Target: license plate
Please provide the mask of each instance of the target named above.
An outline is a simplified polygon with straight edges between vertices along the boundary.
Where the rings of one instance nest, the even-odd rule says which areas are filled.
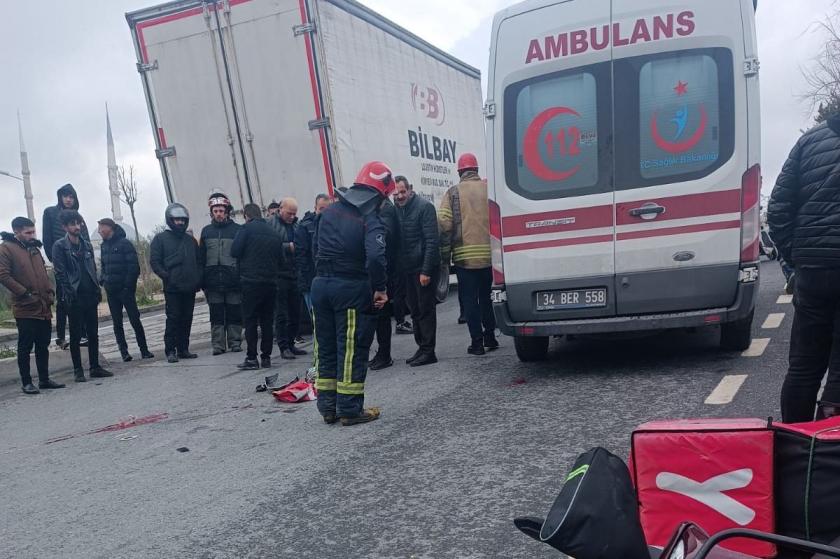
[[[593,308],[604,307],[607,305],[607,288],[594,288],[592,289],[586,289],[555,291],[541,291],[536,293],[536,311],[543,311]]]

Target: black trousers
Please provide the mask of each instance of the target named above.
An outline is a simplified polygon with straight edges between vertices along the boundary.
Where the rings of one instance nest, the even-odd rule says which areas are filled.
[[[195,301],[195,292],[165,292],[165,306],[166,318],[164,338],[165,353],[179,352],[183,353],[188,352]]]
[[[114,290],[106,288],[109,308],[112,318],[114,334],[121,353],[126,353],[128,349],[123,323],[123,309],[124,309],[134,332],[138,347],[143,352],[148,351],[147,342],[144,329],[140,317],[140,313],[136,301],[136,294],[134,290]]]
[[[300,321],[301,297],[296,280],[283,278],[278,281],[277,285],[275,311],[275,335],[278,347],[281,351],[294,345],[294,340],[298,333]]]
[[[491,268],[471,269],[455,267],[455,271],[458,279],[458,294],[462,307],[462,311],[467,322],[471,338],[476,339],[486,335],[495,334],[496,324],[491,302],[492,272]]]
[[[270,357],[272,352],[273,337],[274,308],[276,296],[276,284],[244,284],[242,291],[243,299],[242,304],[247,350],[247,359],[252,360],[257,358],[258,326],[261,331],[261,338],[259,346],[261,357]]]
[[[797,269],[794,299],[795,312],[791,334],[788,372],[783,384],[781,399],[782,418],[784,422],[804,422],[814,420],[817,397],[823,377],[828,373],[822,400],[836,403],[840,402],[840,270]]]
[[[419,349],[425,353],[434,353],[436,344],[436,291],[437,279],[436,274],[432,276],[429,285],[424,287],[420,285],[418,272],[405,275],[406,299],[412,318],[414,337]]]
[[[94,369],[99,367],[98,334],[98,310],[99,298],[97,294],[79,294],[68,309],[66,308],[69,326],[69,348],[74,369],[83,369],[82,364],[80,346],[80,341],[85,331],[87,332],[88,346],[89,368]]]
[[[391,319],[392,318],[394,305],[389,301],[383,308],[378,311],[376,327],[376,339],[378,344],[377,355],[387,359],[391,356],[392,326]]]
[[[40,383],[46,383],[49,379],[49,346],[52,327],[49,319],[39,319],[21,318],[16,320],[18,332],[17,357],[20,377],[23,385],[31,384],[32,380],[30,372],[30,354],[34,346],[36,366]]]
[[[393,314],[396,324],[400,324],[405,321],[405,317],[409,314],[406,303],[405,275],[399,274],[394,278],[393,287],[393,297],[391,302],[393,309]]]
[[[62,341],[66,341],[67,312],[64,306],[59,303],[56,308],[56,338]],[[60,282],[56,281],[56,301],[62,301],[62,290]],[[86,337],[86,332],[83,326],[81,337]]]

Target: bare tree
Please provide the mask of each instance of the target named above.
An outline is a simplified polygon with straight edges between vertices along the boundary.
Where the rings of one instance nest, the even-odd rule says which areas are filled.
[[[117,180],[120,191],[120,198],[129,208],[133,224],[135,237],[135,246],[138,254],[144,292],[147,296],[146,289],[148,276],[149,272],[145,244],[141,242],[139,231],[136,220],[135,209],[139,194],[139,189],[134,176],[134,170],[133,165],[129,165],[127,172],[125,166],[120,166],[117,173]]]
[[[804,75],[809,88],[804,97],[811,105],[811,110],[817,112],[816,121],[821,122],[833,114],[840,110],[840,2],[834,2],[832,6],[833,12],[826,16],[825,20],[815,24],[818,30],[825,35],[826,41],[818,54],[814,59],[811,68],[804,70]]]

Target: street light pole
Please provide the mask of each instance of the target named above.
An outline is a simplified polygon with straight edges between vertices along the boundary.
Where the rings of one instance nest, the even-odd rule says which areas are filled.
[[[0,170],[0,175],[9,176],[7,177],[13,178],[20,181],[23,181],[23,178],[17,176],[10,173],[9,172]]]

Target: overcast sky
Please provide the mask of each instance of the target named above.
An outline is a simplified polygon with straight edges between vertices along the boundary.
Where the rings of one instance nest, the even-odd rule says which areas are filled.
[[[105,102],[109,104],[118,164],[136,166],[141,192],[137,215],[141,233],[146,234],[159,223],[166,203],[142,88],[135,67],[136,58],[124,12],[153,5],[155,0],[4,0],[0,30],[0,170],[20,174],[16,111],[20,109],[31,170],[37,220],[47,205],[55,204],[55,189],[71,181],[80,193],[83,214],[89,222],[111,214],[107,185],[105,123]],[[764,193],[768,192],[800,130],[810,125],[809,107],[798,98],[806,90],[801,71],[815,55],[823,38],[813,25],[826,17],[833,0],[763,0],[757,13],[761,67]],[[505,0],[361,0],[369,6],[427,40],[486,72],[492,14],[499,8],[516,3]],[[21,182],[0,175],[0,229],[6,229],[12,217],[26,214]],[[128,210],[122,209],[128,222]]]

